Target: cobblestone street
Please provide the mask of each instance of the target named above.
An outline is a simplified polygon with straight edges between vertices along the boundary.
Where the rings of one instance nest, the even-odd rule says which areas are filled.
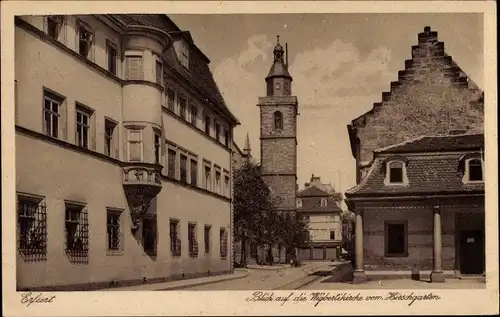
[[[310,275],[310,273],[321,268],[325,268],[332,265],[331,262],[309,262],[311,263],[306,263],[301,267],[294,268],[289,266],[283,266],[278,269],[274,268],[270,269],[264,269],[252,268],[246,269],[249,274],[243,278],[197,286],[190,288],[185,288],[185,290],[201,290],[205,291],[214,290],[271,290],[279,288],[287,288],[286,285],[303,279]]]

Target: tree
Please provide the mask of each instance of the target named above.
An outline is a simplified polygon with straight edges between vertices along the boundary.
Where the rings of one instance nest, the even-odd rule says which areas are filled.
[[[273,217],[275,211],[275,207],[271,200],[269,190],[260,176],[260,171],[258,166],[253,162],[248,161],[240,168],[235,171],[233,183],[234,185],[233,206],[234,214],[234,222],[237,227],[235,234],[235,238],[241,242],[241,261],[245,266],[247,257],[246,250],[246,243],[249,242],[261,245],[269,243],[273,238]]]

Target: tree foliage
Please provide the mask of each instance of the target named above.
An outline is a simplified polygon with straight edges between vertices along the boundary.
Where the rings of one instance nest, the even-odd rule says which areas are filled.
[[[293,249],[298,247],[308,239],[309,235],[307,229],[307,225],[300,220],[296,214],[288,212],[279,212],[277,209],[277,203],[271,196],[268,188],[260,176],[260,170],[257,164],[253,162],[248,162],[234,172],[234,191],[233,200],[235,231],[235,238],[242,242],[242,261],[246,261],[245,242],[254,243],[258,245],[279,246],[283,246],[287,248],[287,254],[291,253]]]

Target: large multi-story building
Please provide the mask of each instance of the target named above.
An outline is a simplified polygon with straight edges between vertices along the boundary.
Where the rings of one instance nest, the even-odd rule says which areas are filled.
[[[481,273],[484,268],[484,189],[482,168],[483,164],[484,98],[483,92],[445,52],[443,42],[438,41],[438,33],[425,26],[423,33],[418,33],[418,45],[412,46],[412,59],[405,61],[405,69],[399,72],[398,81],[391,82],[391,91],[382,93],[382,102],[375,103],[372,110],[353,120],[348,127],[352,153],[356,160],[357,180],[358,185],[346,192],[348,206],[355,214],[355,281],[363,281],[368,273],[387,270],[395,270],[407,274],[412,270],[431,271],[431,280],[438,282],[444,281],[445,271],[451,271],[452,276],[471,273]]]
[[[17,289],[88,289],[225,273],[231,271],[232,217],[231,195],[232,129],[238,123],[227,107],[209,70],[209,60],[194,44],[189,32],[180,30],[166,15],[80,15],[76,16],[23,16],[15,19],[16,141],[16,173],[18,240]]]
[[[303,220],[308,224],[309,238],[309,242],[307,246],[303,246],[300,251],[300,258],[312,260],[334,260],[339,258],[341,253],[342,229],[342,224],[341,219],[342,209],[338,206],[342,200],[341,194],[335,192],[331,184],[323,184],[320,177],[312,175],[309,183],[306,183],[304,188],[297,195],[297,210]]]

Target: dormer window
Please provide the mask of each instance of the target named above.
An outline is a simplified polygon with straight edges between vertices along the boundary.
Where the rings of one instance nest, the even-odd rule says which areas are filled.
[[[484,180],[484,169],[483,165],[484,161],[479,157],[470,157],[472,158],[465,159],[465,167],[463,181],[466,183],[470,183],[483,182]]]
[[[283,116],[281,112],[280,111],[276,111],[275,113],[274,111],[274,129],[278,130],[282,130],[283,128]]]
[[[184,40],[180,40],[178,46],[178,55],[181,65],[187,69],[189,69],[189,43]]]
[[[407,164],[406,160],[402,159],[393,159],[385,162],[386,173],[385,182],[384,180],[385,185],[405,185],[408,183],[407,174],[406,168]]]
[[[297,208],[301,208],[302,206],[302,200],[300,199],[298,199],[297,198],[296,203]]]
[[[325,198],[321,198],[321,203],[320,201],[321,207],[326,207],[327,205],[327,199]]]

